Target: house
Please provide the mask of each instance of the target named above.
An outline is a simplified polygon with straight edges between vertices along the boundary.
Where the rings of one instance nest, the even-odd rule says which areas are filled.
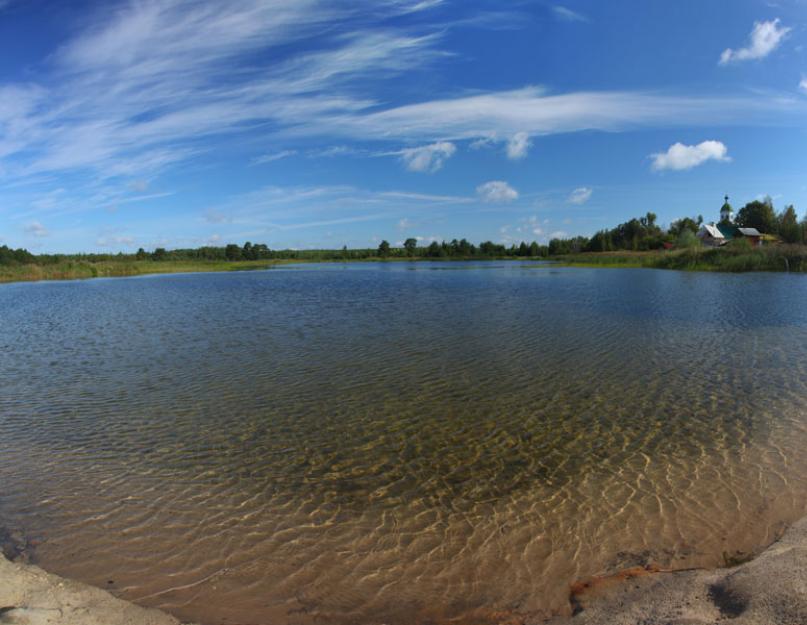
[[[753,247],[761,246],[763,241],[763,236],[756,228],[740,227],[734,223],[733,209],[729,203],[729,197],[725,196],[725,201],[720,211],[720,222],[717,224],[704,224],[698,234],[698,236],[704,244],[715,247],[723,245],[732,240],[743,238],[748,240]]]
[[[762,245],[762,234],[755,228],[738,227],[734,238],[744,238],[748,240],[754,248]]]
[[[697,235],[704,245],[714,247],[718,247],[723,245],[727,242],[726,238],[718,227],[713,224],[703,224]]]

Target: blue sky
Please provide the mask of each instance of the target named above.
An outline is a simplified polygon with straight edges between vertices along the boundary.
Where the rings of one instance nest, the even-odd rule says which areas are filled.
[[[802,217],[807,200],[807,0],[569,0],[559,3],[537,0],[142,0],[130,2],[0,0],[0,243],[42,252],[119,251],[253,241],[275,248],[361,247],[408,238],[492,240],[508,243],[586,234],[652,210],[663,224],[687,214],[716,219],[725,192],[736,206],[768,193],[778,209],[793,202]]]

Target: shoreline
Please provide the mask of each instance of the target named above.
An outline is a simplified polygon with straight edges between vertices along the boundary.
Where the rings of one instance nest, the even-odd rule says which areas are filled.
[[[570,606],[574,616],[556,616],[548,619],[515,613],[497,612],[490,622],[506,625],[710,625],[729,622],[735,625],[802,625],[807,622],[807,516],[789,527],[778,540],[744,563],[727,568],[664,571],[652,566],[634,568],[576,583],[570,587]],[[158,609],[146,608],[116,597],[105,590],[48,573],[37,566],[20,561],[11,562],[0,551],[0,625],[184,625],[178,619]],[[454,620],[455,625],[465,625],[462,620]]]
[[[802,625],[807,622],[807,516],[787,528],[778,540],[745,562],[726,568],[661,571],[651,567],[629,569],[610,576],[593,578],[574,585],[570,591],[570,602],[576,613],[573,617],[549,619],[548,625],[703,625],[730,623],[734,625]]]
[[[179,620],[160,610],[145,608],[115,597],[108,591],[51,574],[34,565],[10,561],[0,552],[0,624],[17,625],[183,625]]]
[[[711,255],[707,252],[693,256],[679,252],[662,254],[649,252],[628,253],[614,253],[606,252],[550,257],[480,257],[458,258],[406,257],[347,259],[279,259],[255,261],[144,261],[127,262],[107,261],[98,262],[80,261],[70,262],[68,266],[28,265],[9,267],[0,266],[0,285],[9,284],[70,281],[103,278],[124,278],[201,273],[219,273],[267,270],[282,266],[320,264],[491,262],[508,262],[537,263],[558,268],[631,269],[655,269],[691,272],[718,273],[782,273],[807,274],[807,258],[798,262],[772,265],[761,256],[749,255],[731,256]]]

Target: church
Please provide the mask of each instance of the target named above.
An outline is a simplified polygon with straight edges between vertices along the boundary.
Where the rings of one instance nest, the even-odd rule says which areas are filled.
[[[729,202],[729,196],[726,195],[720,211],[720,221],[716,224],[703,224],[697,235],[705,245],[716,247],[722,246],[734,239],[744,238],[748,240],[754,248],[762,245],[762,234],[755,228],[750,228],[737,226],[734,222],[734,212],[732,207]]]

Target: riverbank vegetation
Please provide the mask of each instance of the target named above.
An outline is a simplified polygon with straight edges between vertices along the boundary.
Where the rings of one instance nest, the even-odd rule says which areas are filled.
[[[752,271],[776,271],[807,272],[807,246],[783,244],[752,248],[746,241],[739,241],[720,248],[695,247],[668,251],[662,250],[632,252],[628,251],[596,253],[590,252],[564,255],[556,259],[563,264],[577,266],[670,269],[696,271],[747,272]]]
[[[246,243],[171,250],[160,248],[148,251],[142,248],[133,254],[34,254],[26,250],[0,246],[0,282],[89,278],[169,273],[261,269],[288,262],[335,262],[381,260],[422,260],[551,259],[568,265],[634,267],[708,271],[784,271],[807,272],[807,218],[799,221],[794,206],[789,206],[777,215],[769,198],[748,203],[738,211],[736,223],[740,226],[756,228],[763,233],[764,246],[754,248],[745,240],[735,240],[719,248],[704,247],[697,235],[704,221],[702,216],[680,218],[664,228],[659,225],[655,214],[650,213],[596,233],[591,237],[554,238],[546,244],[523,241],[507,245],[486,241],[476,245],[465,239],[424,243],[412,237],[394,246],[385,240],[373,248],[347,249],[274,250],[263,244]]]

